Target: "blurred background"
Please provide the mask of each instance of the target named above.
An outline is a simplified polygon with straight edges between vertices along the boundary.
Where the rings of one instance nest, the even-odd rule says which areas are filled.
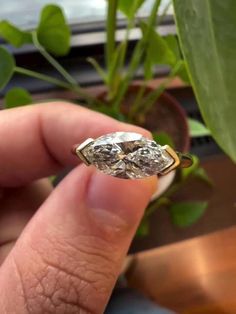
[[[168,59],[174,52],[177,61],[185,63],[178,39],[173,6],[168,0],[163,0],[158,11],[158,17],[153,27],[154,37],[148,42],[162,52],[162,59],[154,58],[151,77],[147,79],[143,61],[146,55],[141,60],[133,76],[132,81],[118,112],[111,111],[105,106],[98,109],[94,104],[92,108],[119,119],[138,124],[149,129],[156,140],[162,144],[170,144],[180,151],[188,151],[195,156],[194,166],[189,172],[178,171],[165,179],[160,179],[163,188],[149,206],[145,217],[130,248],[130,256],[124,269],[125,284],[142,292],[157,303],[181,313],[210,313],[215,314],[236,313],[235,293],[236,277],[236,168],[234,163],[220,148],[205,125],[190,81],[186,71],[172,75],[175,66]],[[40,12],[45,5],[53,3],[62,8],[68,23],[71,34],[68,53],[54,55],[56,61],[62,65],[77,84],[96,100],[103,101],[105,105],[111,105],[116,98],[109,100],[102,75],[110,68],[106,59],[107,29],[107,2],[103,0],[84,1],[64,0],[12,0],[1,3],[0,20],[7,20],[23,30],[30,31],[37,27],[40,17]],[[31,102],[54,99],[63,99],[87,106],[86,99],[75,94],[73,88],[65,91],[48,80],[39,80],[15,71],[14,75],[8,83],[0,92],[0,105],[7,108],[6,96],[12,89],[20,87],[28,91],[32,97]],[[18,48],[8,42],[4,36],[0,36],[0,44],[13,56],[18,67],[41,73],[57,79],[63,78],[36,45],[28,42]],[[155,0],[146,0],[138,11],[128,37],[125,57],[122,69],[116,76],[118,83],[122,84],[122,74],[128,69],[134,55],[136,46],[142,40],[144,31],[139,26],[140,21],[147,22]],[[149,113],[144,113],[137,109],[132,121],[129,115],[129,109],[144,82],[145,88],[144,96],[158,89],[164,82],[165,91],[154,103]],[[116,46],[125,41],[127,28],[129,24],[125,15],[119,11],[117,15],[116,32]],[[211,46],[202,48],[202,57],[205,50],[211,62]],[[71,169],[67,170],[53,179],[55,184]],[[194,20],[196,13],[188,12],[190,18]],[[209,68],[203,67],[202,74],[206,74]],[[88,57],[93,60],[89,64]]]

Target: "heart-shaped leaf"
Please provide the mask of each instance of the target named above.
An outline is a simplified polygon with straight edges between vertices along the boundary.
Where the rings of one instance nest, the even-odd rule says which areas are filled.
[[[235,129],[236,113],[236,90],[235,86],[236,76],[236,16],[236,0],[230,0],[224,1],[220,0],[174,0],[175,14],[183,52],[187,62],[192,84],[200,107],[203,118],[213,137],[225,152],[236,162],[236,133]]]
[[[67,23],[62,10],[59,6],[53,5],[48,5],[43,8],[41,15],[40,22],[37,31],[37,36],[40,43],[47,51],[55,55],[60,56],[66,55],[69,51],[70,47],[70,29]]]
[[[181,202],[179,203],[174,203],[169,209],[171,216],[172,222],[176,225],[180,227],[187,227],[191,225],[197,221],[204,213],[209,203],[205,202]]]
[[[145,0],[119,0],[118,3],[118,8],[128,19],[132,19],[139,8],[141,7]]]
[[[16,47],[20,47],[23,45],[28,43],[32,43],[32,36],[30,32],[23,31],[18,28],[9,22],[4,20],[2,21],[0,21],[0,37],[4,38],[5,40],[11,44]]]
[[[22,88],[15,87],[8,91],[4,99],[4,107],[7,109],[27,105],[32,103],[32,98],[28,91]]]
[[[4,88],[7,84],[11,78],[13,74],[15,65],[15,61],[13,57],[5,48],[1,47],[0,48],[0,90]]]

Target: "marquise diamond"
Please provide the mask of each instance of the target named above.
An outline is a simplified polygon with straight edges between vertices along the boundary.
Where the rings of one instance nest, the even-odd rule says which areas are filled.
[[[100,137],[90,143],[81,150],[81,152],[88,162],[96,166],[100,170],[105,173],[120,178],[133,179],[142,178],[160,173],[165,169],[171,166],[174,162],[174,160],[163,147],[159,145],[155,142],[146,138],[139,134],[130,132],[117,132],[109,134]]]

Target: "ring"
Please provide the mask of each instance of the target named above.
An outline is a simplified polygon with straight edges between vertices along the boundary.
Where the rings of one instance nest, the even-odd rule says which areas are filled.
[[[102,172],[106,174],[125,179],[138,179],[155,175],[165,175],[179,166],[185,168],[191,166],[193,162],[191,155],[187,154],[183,154],[175,151],[168,145],[161,146],[154,141],[144,137],[140,134],[131,132],[115,132],[100,137],[96,139],[89,138],[79,145],[75,145],[72,151],[77,156],[87,165],[93,165]]]

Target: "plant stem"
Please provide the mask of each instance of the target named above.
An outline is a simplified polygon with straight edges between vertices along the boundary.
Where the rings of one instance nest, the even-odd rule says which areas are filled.
[[[147,44],[150,37],[151,31],[153,26],[155,25],[157,13],[160,4],[160,0],[156,0],[152,8],[152,10],[150,16],[148,20],[148,30],[144,35],[142,39],[137,43],[133,53],[127,73],[121,84],[115,99],[114,104],[113,103],[114,108],[119,108],[122,100],[127,90],[130,83],[133,78],[136,71],[139,65]]]
[[[150,204],[146,210],[144,217],[144,219],[145,219],[151,215],[155,210],[161,206],[165,205],[169,206],[173,203],[172,202],[170,198],[172,196],[186,184],[190,178],[191,177],[184,178],[184,179],[181,177],[168,188],[159,198],[155,200]]]
[[[139,90],[135,99],[131,106],[129,114],[129,119],[131,120],[133,119],[135,115],[138,110],[140,103],[145,92],[146,91],[147,83],[145,80],[144,82],[139,89]]]
[[[81,99],[84,99],[89,105],[93,104],[98,106],[103,105],[103,103],[92,97],[85,92],[79,87],[75,85],[72,85],[66,82],[64,82],[56,78],[30,70],[22,67],[17,67],[17,65],[14,69],[15,72],[24,75],[31,77],[48,82],[54,85],[76,92]]]
[[[59,73],[65,78],[67,82],[73,85],[77,85],[78,86],[77,82],[75,80],[53,57],[44,49],[39,42],[37,37],[37,33],[34,31],[32,34],[33,42],[35,46],[44,57]]]
[[[136,108],[136,110],[142,109],[142,113],[145,114],[150,110],[155,102],[160,96],[166,88],[169,83],[174,79],[176,75],[183,65],[183,63],[181,59],[180,62],[179,60],[171,71],[169,75],[164,81],[157,89],[150,93],[149,93],[147,97],[145,97],[139,107],[140,108]]]
[[[172,1],[169,1],[166,5],[161,16],[160,15],[158,24],[160,25],[163,21],[163,20],[167,14],[170,7],[172,3]]]
[[[109,80],[108,89],[109,87],[108,99],[109,97],[111,103],[113,103],[113,98],[114,100],[116,96],[120,86],[120,84],[122,81],[122,69],[124,69],[127,51],[129,39],[130,32],[133,27],[134,27],[135,23],[135,11],[137,7],[138,3],[139,0],[134,0],[132,4],[131,12],[132,11],[133,12],[132,17],[128,17],[128,20],[124,38],[115,50],[114,57],[116,53],[118,62],[117,66],[115,66],[111,72],[109,68],[108,82]],[[114,88],[114,86],[113,81],[118,82]],[[120,76],[120,79],[115,79]]]
[[[121,68],[123,68],[125,63],[125,59],[127,51],[128,44],[130,32],[133,27],[134,27],[135,23],[135,18],[134,14],[136,13],[133,13],[133,18],[129,18],[126,30],[125,37],[123,41],[125,47],[124,48],[122,51],[121,62]],[[131,11],[134,12],[137,5],[137,1],[139,0],[134,0],[133,3]]]
[[[158,207],[165,205],[167,205],[167,206],[171,204],[172,203],[171,200],[164,196],[162,196],[156,200],[149,205],[145,213],[144,218],[145,219],[150,216],[153,212],[155,212]]]
[[[116,16],[117,10],[118,0],[108,0],[107,3],[107,15],[106,32],[107,36],[106,45],[106,63],[107,69],[109,69],[111,61],[112,61],[113,55],[115,48],[115,41],[116,21]]]
[[[14,72],[21,74],[35,78],[41,80],[46,81],[50,83],[66,89],[71,89],[71,85],[66,82],[64,82],[56,78],[54,78],[50,76],[43,74],[27,69],[26,69],[22,67],[18,67],[16,66],[14,70],[16,71]]]

